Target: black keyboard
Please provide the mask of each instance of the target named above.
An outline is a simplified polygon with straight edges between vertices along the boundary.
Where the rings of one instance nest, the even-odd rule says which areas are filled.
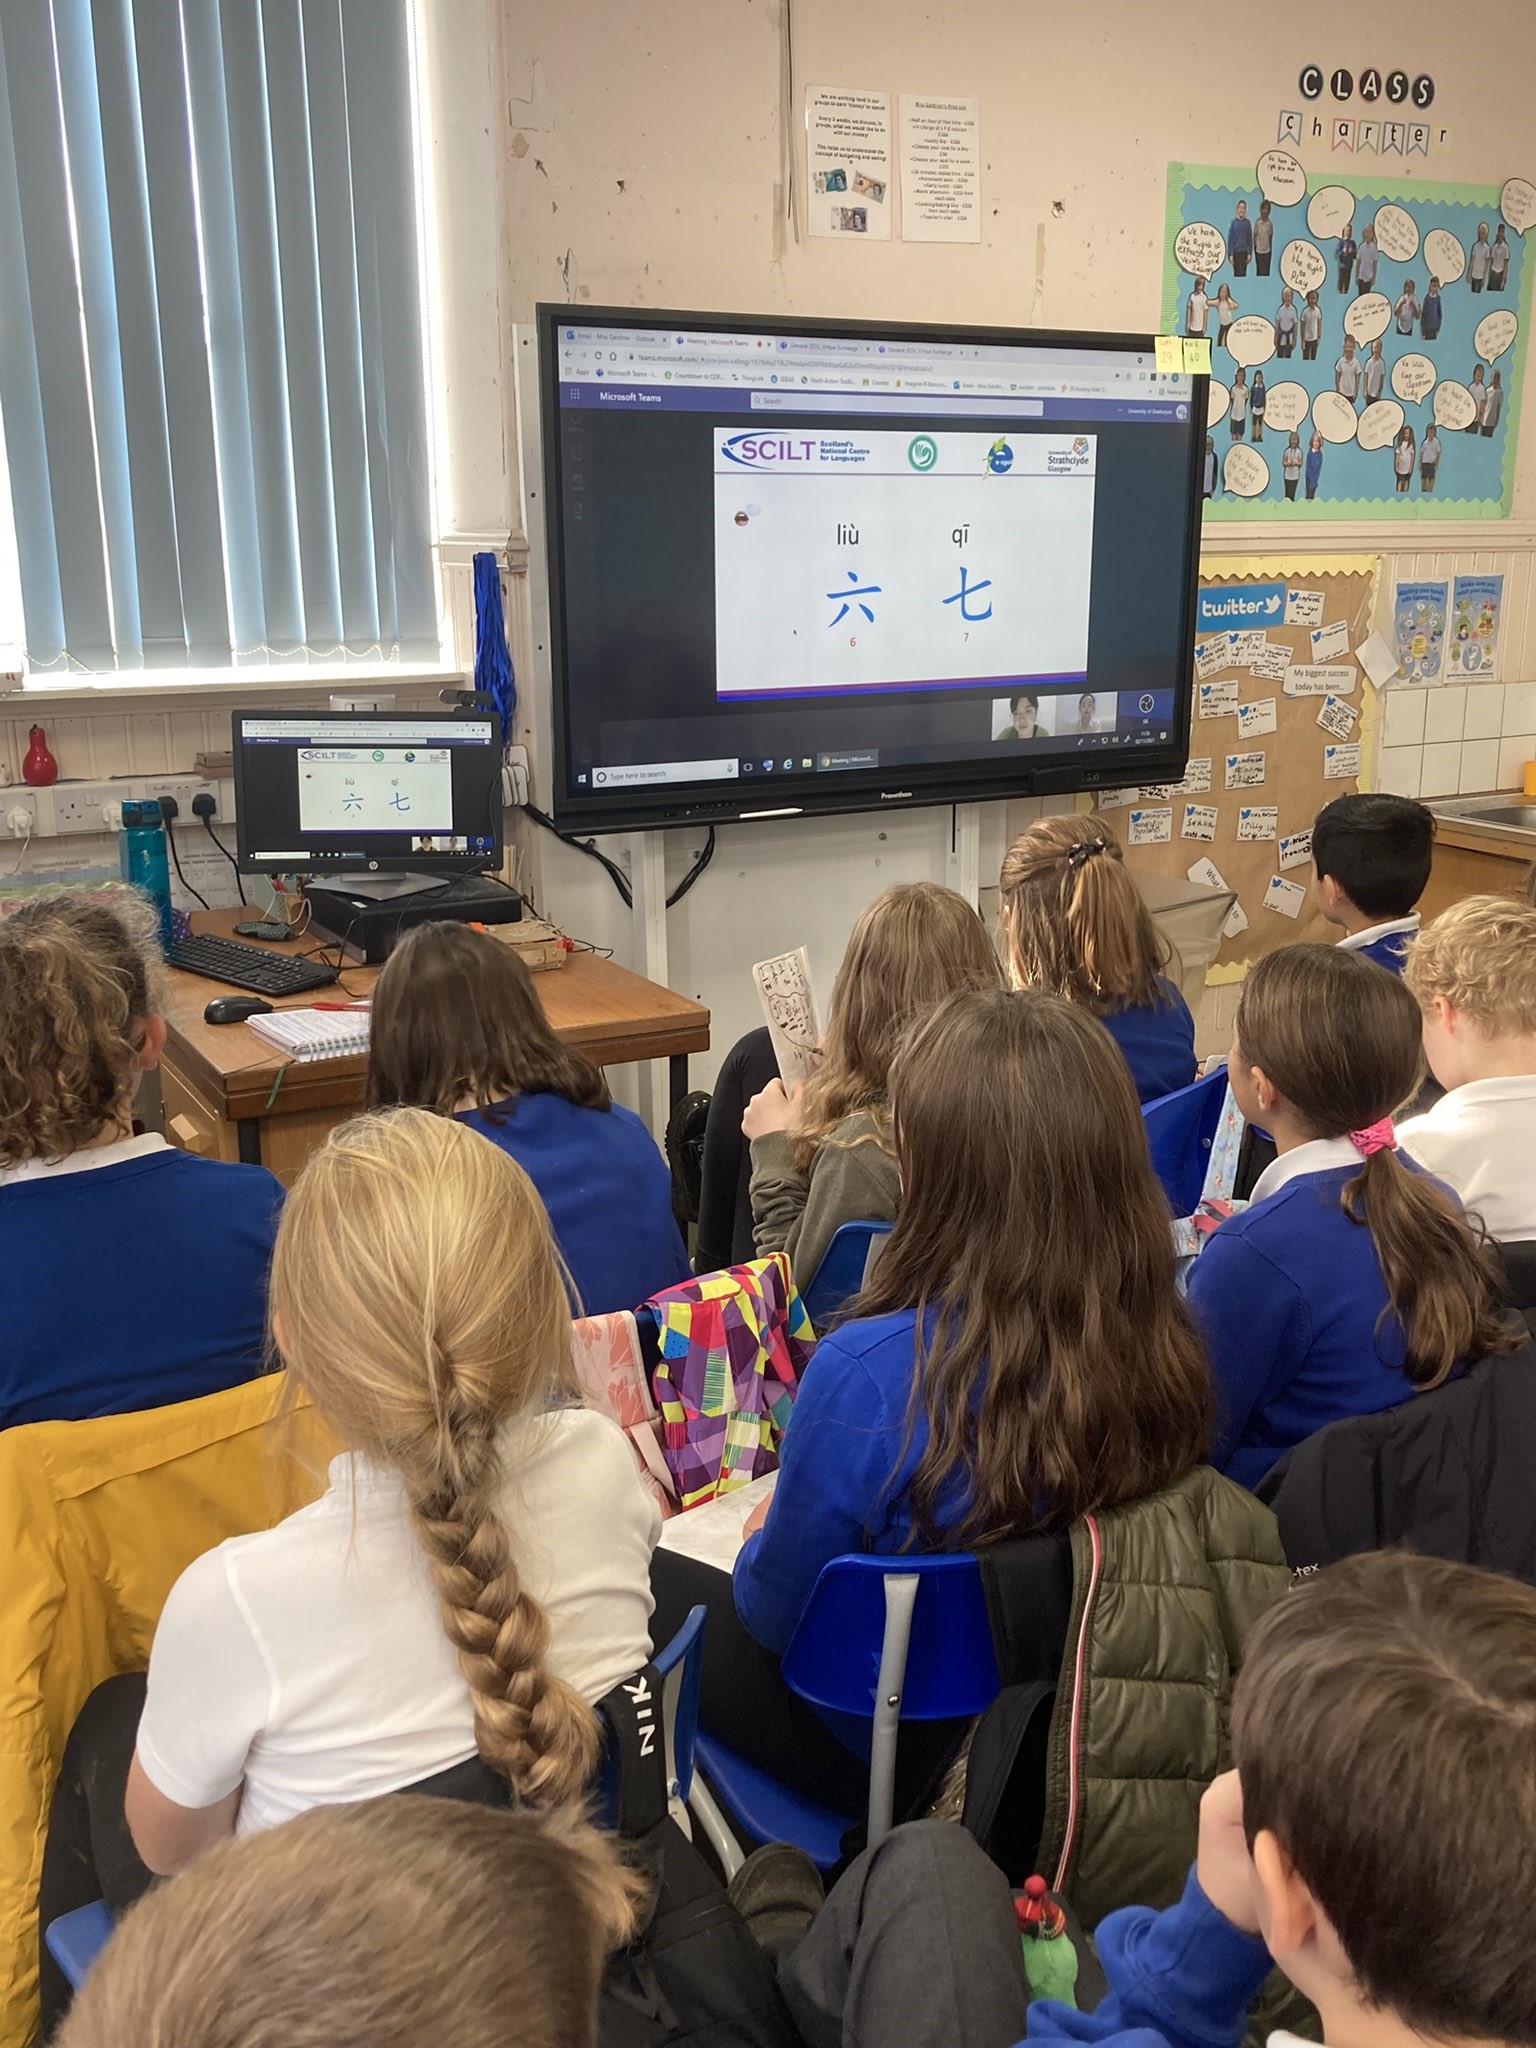
[[[194,935],[171,944],[167,956],[170,966],[269,997],[295,995],[329,986],[338,980],[337,970],[316,960],[272,954],[256,946],[216,936]]]

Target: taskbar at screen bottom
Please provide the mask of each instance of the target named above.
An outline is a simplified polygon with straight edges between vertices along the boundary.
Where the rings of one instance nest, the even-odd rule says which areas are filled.
[[[902,772],[919,766],[963,770],[968,763],[996,758],[993,749],[957,755],[951,748],[869,748],[689,761],[609,764],[578,770],[574,778],[577,792],[594,794],[663,789],[669,785],[716,783],[766,783],[785,775]],[[1044,764],[1062,766],[1111,751],[1172,746],[1177,736],[1172,723],[1132,731],[1058,735],[999,732],[993,741],[997,752],[1027,753]]]

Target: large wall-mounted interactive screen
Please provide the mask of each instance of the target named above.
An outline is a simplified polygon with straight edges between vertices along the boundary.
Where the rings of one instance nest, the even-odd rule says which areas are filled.
[[[942,802],[1176,779],[1188,753],[1194,600],[1205,451],[1206,378],[1158,372],[1150,338],[540,307],[539,338],[554,683],[555,817],[563,827],[598,829]]]

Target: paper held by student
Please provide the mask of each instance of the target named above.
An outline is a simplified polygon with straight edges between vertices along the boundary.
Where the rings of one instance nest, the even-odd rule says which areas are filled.
[[[744,1527],[751,1514],[771,1496],[778,1477],[776,1469],[664,1522],[659,1546],[685,1555],[730,1574],[745,1540]]]
[[[822,1036],[807,950],[803,947],[754,965],[752,971],[781,1077],[786,1089],[808,1080],[819,1059]]]

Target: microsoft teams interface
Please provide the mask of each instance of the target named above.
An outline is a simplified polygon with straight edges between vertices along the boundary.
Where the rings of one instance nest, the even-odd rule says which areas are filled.
[[[253,861],[306,870],[421,860],[470,867],[493,864],[499,846],[491,790],[499,795],[500,735],[492,718],[477,716],[368,716],[306,712],[286,716],[240,715],[235,722],[239,784],[237,814],[242,853]]]
[[[1188,673],[1186,603],[1198,502],[1193,485],[1193,378],[1157,374],[1151,351],[882,333],[753,331],[550,321],[544,342],[553,344],[553,526],[567,801],[613,802],[678,785],[751,783],[764,809],[787,777],[909,774],[925,766],[1048,762],[1177,744]]]

